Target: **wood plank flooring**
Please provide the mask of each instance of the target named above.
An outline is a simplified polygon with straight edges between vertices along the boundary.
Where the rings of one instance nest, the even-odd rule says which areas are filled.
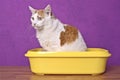
[[[108,67],[107,72],[101,75],[94,76],[88,75],[46,75],[42,76],[34,74],[31,72],[29,67],[27,66],[0,66],[0,80],[120,80],[120,66],[112,66]]]

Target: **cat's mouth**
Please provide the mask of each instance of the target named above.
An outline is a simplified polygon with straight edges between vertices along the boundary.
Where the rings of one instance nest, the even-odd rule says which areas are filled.
[[[42,30],[43,28],[43,26],[34,26],[34,29],[38,30]]]

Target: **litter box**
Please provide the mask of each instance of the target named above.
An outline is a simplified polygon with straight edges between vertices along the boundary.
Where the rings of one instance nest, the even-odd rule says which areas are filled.
[[[31,69],[32,72],[40,75],[49,74],[88,74],[97,75],[105,72],[107,60],[111,55],[108,51],[108,50],[103,49],[99,48],[88,48],[87,51],[83,52],[49,52],[45,51],[41,48],[37,48],[29,50],[28,51],[25,55],[25,56],[29,58],[30,65]]]

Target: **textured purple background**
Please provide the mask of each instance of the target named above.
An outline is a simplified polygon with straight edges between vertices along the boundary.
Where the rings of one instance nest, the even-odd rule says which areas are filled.
[[[39,47],[38,41],[35,37],[35,32],[30,23],[30,16],[31,14],[28,8],[29,5],[33,6],[33,7],[38,9],[40,8],[44,8],[47,4],[51,4],[54,13],[62,22],[70,24],[78,27],[83,35],[88,46],[89,47],[101,47],[107,49],[112,53],[112,57],[109,60],[109,65],[116,65],[120,64],[120,0],[1,0],[0,3],[0,65],[4,66],[7,65],[28,65],[28,59],[24,57],[25,52],[29,49],[37,47]]]

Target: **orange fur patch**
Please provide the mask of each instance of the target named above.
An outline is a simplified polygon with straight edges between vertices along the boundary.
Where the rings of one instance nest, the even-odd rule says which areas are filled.
[[[60,37],[60,45],[63,46],[66,42],[68,44],[74,41],[78,38],[78,32],[77,28],[73,27],[69,25],[65,26],[64,25],[65,31],[66,32],[63,31],[61,32]]]
[[[38,15],[40,15],[43,19],[45,17],[44,10],[40,9],[41,10],[38,10],[34,13],[38,13]],[[51,18],[52,18],[56,19],[54,15],[53,14],[52,12],[51,14]]]
[[[44,17],[44,10],[39,10],[37,11],[38,15],[40,15],[42,17]]]

